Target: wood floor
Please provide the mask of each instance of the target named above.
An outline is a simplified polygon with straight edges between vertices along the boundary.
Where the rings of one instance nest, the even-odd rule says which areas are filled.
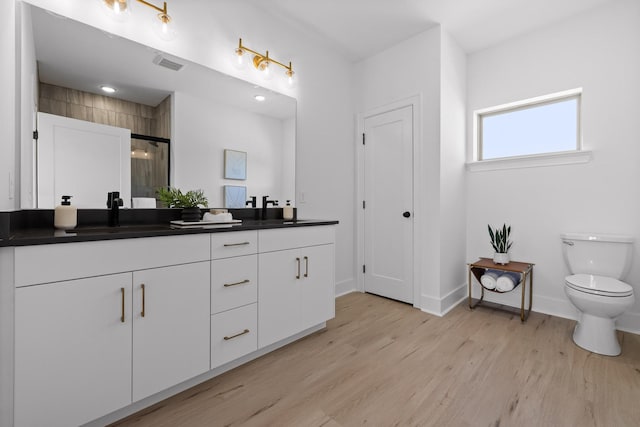
[[[517,316],[482,308],[471,311],[462,304],[442,318],[426,314],[405,304],[366,294],[353,293],[337,299],[335,316],[326,329],[184,392],[119,422],[118,426],[396,426],[640,426],[640,335],[619,333],[624,353],[618,357],[599,356],[580,349],[570,340],[574,322],[536,313],[523,325]]]

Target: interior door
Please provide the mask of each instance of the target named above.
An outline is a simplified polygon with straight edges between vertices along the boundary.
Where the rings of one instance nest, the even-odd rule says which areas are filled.
[[[119,191],[125,207],[131,207],[131,131],[127,129],[110,126],[44,113],[38,113],[37,170],[38,207],[51,209],[60,204],[61,195],[72,195],[71,203],[79,208],[106,208],[107,192]]]
[[[365,142],[364,149],[364,286],[365,291],[409,303],[413,303],[413,119],[412,105],[365,118],[364,123]]]

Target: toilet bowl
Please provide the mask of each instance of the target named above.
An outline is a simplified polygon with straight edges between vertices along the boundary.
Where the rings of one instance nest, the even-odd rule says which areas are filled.
[[[611,356],[617,356],[622,352],[616,334],[615,320],[635,303],[634,289],[628,284],[619,280],[625,276],[630,267],[633,238],[626,236],[601,235],[577,233],[566,233],[562,235],[564,259],[572,274],[565,278],[565,292],[570,301],[580,313],[573,335],[573,340],[578,346],[595,353]]]
[[[621,315],[634,304],[635,299],[632,287],[625,283],[609,277],[580,274],[565,277],[565,292],[571,302],[580,312],[580,317],[573,333],[573,340],[580,347],[595,353],[611,356],[617,356],[622,352],[616,334],[615,319]]]

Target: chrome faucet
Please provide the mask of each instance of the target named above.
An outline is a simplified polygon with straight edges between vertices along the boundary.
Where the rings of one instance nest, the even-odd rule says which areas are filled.
[[[120,191],[108,192],[107,206],[108,208],[108,227],[114,227],[119,226],[119,207],[123,205],[123,201],[120,197]]]
[[[267,208],[269,204],[272,204],[274,207],[279,205],[277,200],[268,200],[268,196],[263,196],[262,199],[262,220],[266,220],[267,218]]]

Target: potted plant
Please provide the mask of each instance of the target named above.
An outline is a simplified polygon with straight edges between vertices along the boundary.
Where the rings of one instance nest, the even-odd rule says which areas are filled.
[[[200,207],[208,207],[208,201],[204,194],[203,190],[191,190],[184,193],[180,190],[176,188],[168,187],[170,188],[161,188],[157,190],[158,199],[169,208],[182,208],[181,216],[183,221],[195,222],[200,221],[201,217]]]
[[[494,250],[493,260],[495,264],[509,264],[509,256],[508,252],[513,243],[509,241],[510,230],[511,232],[511,226],[507,226],[503,223],[503,227],[492,230],[492,226],[488,225],[488,230],[491,240],[491,244]]]

